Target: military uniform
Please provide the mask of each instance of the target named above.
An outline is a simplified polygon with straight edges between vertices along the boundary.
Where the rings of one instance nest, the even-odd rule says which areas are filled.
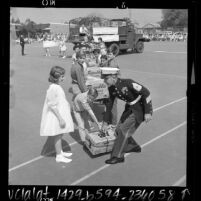
[[[113,149],[111,154],[111,158],[124,158],[124,154],[133,150],[136,146],[140,147],[139,146],[132,137],[132,136],[136,130],[144,120],[144,115],[153,113],[152,107],[152,103],[150,93],[148,89],[142,85],[136,82],[131,79],[122,79],[118,78],[116,83],[108,88],[109,90],[110,98],[106,104],[106,111],[104,115],[104,122],[109,122],[109,121],[114,100],[116,97],[126,102],[125,109],[121,117],[116,129],[117,138],[116,138]]]
[[[107,123],[115,125],[117,124],[117,114],[118,116],[117,109],[117,98],[115,98],[113,102],[113,105],[110,115],[108,113],[108,116],[110,116],[110,121]],[[116,68],[120,69],[119,68],[117,61],[116,62],[115,58],[112,58],[107,60],[104,62],[99,64],[101,65],[98,66],[103,67],[109,67]]]

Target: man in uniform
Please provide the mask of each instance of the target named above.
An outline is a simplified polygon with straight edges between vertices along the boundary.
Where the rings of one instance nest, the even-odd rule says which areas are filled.
[[[20,39],[21,51],[22,56],[26,55],[24,53],[24,47],[25,43],[23,35],[20,35]]]
[[[122,79],[118,78],[118,74],[119,68],[108,68],[105,67],[101,68],[102,76],[105,82],[108,86],[110,97],[106,105],[106,111],[103,119],[104,123],[103,124],[102,129],[105,130],[109,121],[113,104],[115,97],[116,97],[126,102],[125,109],[121,116],[120,120],[117,125],[115,132],[116,132],[117,137],[115,141],[113,149],[111,153],[111,158],[105,161],[108,164],[114,164],[124,162],[124,154],[128,152],[141,152],[141,147],[137,143],[132,137],[133,134],[143,121],[147,122],[151,120],[153,111],[152,108],[152,103],[150,93],[148,89],[142,85],[136,82],[131,79]]]

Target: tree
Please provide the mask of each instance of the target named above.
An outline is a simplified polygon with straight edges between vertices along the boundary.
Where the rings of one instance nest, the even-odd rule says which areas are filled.
[[[173,27],[187,27],[188,19],[188,15],[187,10],[183,9],[162,9],[163,20],[162,20],[160,24],[162,28]]]
[[[11,23],[21,24],[19,23],[21,23],[19,19],[20,18],[14,19],[14,17],[11,18]]]
[[[74,19],[70,20],[70,23],[79,25],[80,27],[83,23],[85,26],[91,26],[93,22],[94,24],[94,22],[101,23],[103,19],[103,18],[101,14],[92,13],[90,14],[85,17],[81,17]]]
[[[28,34],[28,37],[33,37],[35,35],[36,31],[36,24],[33,20],[32,22],[28,17],[25,21],[24,25],[22,30],[23,30],[24,33]]]

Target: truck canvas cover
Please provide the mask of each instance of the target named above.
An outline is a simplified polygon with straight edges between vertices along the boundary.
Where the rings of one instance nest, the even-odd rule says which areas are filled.
[[[119,35],[93,35],[94,41],[94,42],[98,42],[98,38],[101,37],[104,42],[108,42],[119,41]]]
[[[113,35],[117,35],[118,33],[118,27],[93,27],[93,35],[99,35],[103,34],[104,36],[104,34],[109,35],[107,34]]]

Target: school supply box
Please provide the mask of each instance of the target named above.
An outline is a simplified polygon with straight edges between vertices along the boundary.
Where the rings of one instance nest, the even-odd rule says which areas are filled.
[[[115,126],[111,125],[109,125],[107,130],[106,132],[100,131],[89,131],[86,135],[85,141],[85,145],[92,155],[97,155],[103,153],[111,152],[114,144],[115,138],[116,140],[115,133]]]
[[[106,99],[104,98],[109,98],[109,93],[107,85],[105,84],[103,79],[96,77],[91,76],[87,76],[86,85],[89,86],[93,86],[93,88],[97,89],[98,93],[98,98],[97,96],[96,100]]]

